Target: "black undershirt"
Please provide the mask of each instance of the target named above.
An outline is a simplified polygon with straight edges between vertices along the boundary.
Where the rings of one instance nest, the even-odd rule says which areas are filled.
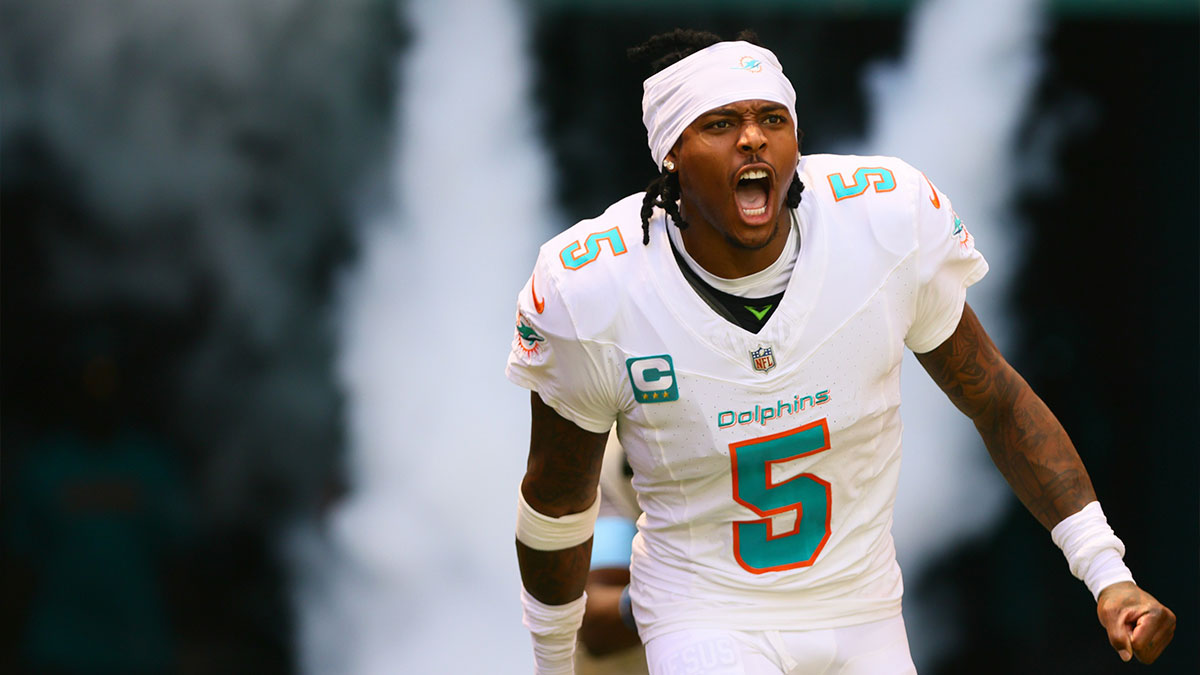
[[[757,334],[769,319],[778,306],[785,292],[783,292],[760,298],[752,298],[736,296],[722,291],[713,287],[700,278],[678,251],[670,237],[668,236],[673,255],[683,275],[697,293],[714,311],[727,320],[750,332]]]

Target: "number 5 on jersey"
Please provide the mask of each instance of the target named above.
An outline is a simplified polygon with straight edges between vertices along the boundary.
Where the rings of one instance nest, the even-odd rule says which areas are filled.
[[[831,484],[814,475],[803,473],[778,483],[773,482],[772,465],[815,454],[829,449],[829,433],[826,420],[822,419],[807,425],[776,434],[730,444],[734,500],[753,511],[761,519],[733,522],[733,545],[735,558],[742,568],[754,574],[811,566],[830,537]],[[795,520],[789,531],[776,532],[774,524],[778,516],[793,515]]]
[[[596,260],[601,251],[601,242],[607,242],[614,257],[626,253],[626,248],[618,227],[613,227],[608,230],[589,234],[585,239],[582,252],[579,240],[570,243],[560,251],[560,260],[564,268],[570,270],[577,270]]]

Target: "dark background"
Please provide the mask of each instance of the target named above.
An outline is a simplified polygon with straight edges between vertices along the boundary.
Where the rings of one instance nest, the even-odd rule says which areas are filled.
[[[292,618],[277,537],[289,520],[320,513],[344,491],[341,401],[332,373],[331,287],[338,270],[354,263],[353,196],[379,175],[394,97],[394,60],[407,41],[392,4],[364,0],[328,7],[300,2],[287,14],[245,16],[262,23],[240,69],[220,66],[221,45],[169,57],[173,41],[133,15],[85,21],[52,4],[0,3],[0,191],[2,334],[3,659],[4,672],[55,668],[106,671],[28,651],[42,583],[95,590],[99,607],[120,592],[158,600],[129,620],[166,625],[160,652],[145,654],[149,670],[196,672],[287,672],[295,669]],[[1179,615],[1179,633],[1154,673],[1198,673],[1198,385],[1200,83],[1197,11],[1138,15],[1058,13],[1046,38],[1047,68],[1036,97],[1039,110],[1086,100],[1088,111],[1059,145],[1057,186],[1021,200],[1020,214],[1031,227],[1011,304],[1023,328],[1008,355],[1076,439],[1135,577]],[[532,14],[537,98],[557,177],[556,195],[568,222],[595,214],[651,177],[638,105],[644,73],[621,57],[624,48],[678,24],[730,36],[747,26],[780,55],[798,91],[815,104],[801,109],[807,153],[863,132],[862,65],[900,54],[904,12],[588,10],[541,6]],[[957,550],[907,589],[959,607],[968,640],[923,673],[1125,672],[1104,641],[1086,593],[1033,518],[1014,508],[995,532]],[[118,530],[133,538],[124,558],[52,569],[48,566]],[[85,59],[65,60],[63,45],[102,33],[116,34],[106,70]],[[159,100],[169,122],[162,133],[128,129],[129,110]],[[140,565],[153,571],[123,587],[104,574]],[[50,618],[50,626],[121,622],[118,616]],[[90,654],[85,637],[60,639],[60,653]],[[210,174],[190,168],[204,160],[219,168]],[[186,15],[168,27],[189,31]],[[135,667],[115,660],[111,672]]]

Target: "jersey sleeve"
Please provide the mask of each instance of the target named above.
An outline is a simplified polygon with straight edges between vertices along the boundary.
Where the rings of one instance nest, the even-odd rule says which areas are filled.
[[[612,427],[618,412],[609,370],[603,367],[604,357],[599,344],[582,339],[578,334],[570,311],[552,273],[546,269],[542,256],[518,297],[513,342],[506,369],[507,379],[522,387],[537,392],[542,400],[564,418],[593,433],[604,433]]]
[[[944,193],[939,192],[924,175],[920,173],[920,183],[915,210],[918,244],[918,285],[915,315],[904,342],[914,353],[923,353],[935,349],[954,332],[961,317],[967,288],[982,278],[988,270],[988,263],[976,248],[974,239]]]

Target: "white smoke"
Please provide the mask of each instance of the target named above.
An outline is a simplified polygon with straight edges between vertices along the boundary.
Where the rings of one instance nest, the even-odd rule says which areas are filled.
[[[525,23],[512,0],[418,0],[407,4],[415,41],[401,63],[402,100],[397,119],[392,190],[396,204],[369,217],[361,233],[363,256],[345,285],[340,370],[347,396],[352,496],[335,510],[325,533],[298,531],[293,548],[301,561],[299,646],[302,669],[316,673],[530,672],[533,663],[528,635],[522,626],[513,533],[515,498],[527,451],[529,417],[527,399],[502,376],[512,335],[515,295],[532,266],[538,244],[550,233],[549,186],[529,91],[531,67],[525,55]]]
[[[968,292],[968,301],[1002,351],[1008,346],[1012,322],[1004,307],[1022,236],[1013,207],[1021,181],[1023,157],[1018,155],[1017,131],[1025,118],[1042,68],[1040,42],[1045,20],[1042,0],[928,0],[911,14],[905,52],[898,63],[876,66],[866,75],[872,114],[867,138],[849,152],[900,156],[922,170],[951,199],[992,266],[987,277]],[[984,532],[1014,500],[969,420],[958,412],[909,353],[904,364],[902,380],[905,452],[893,530],[898,553],[910,590],[904,599],[910,639],[916,663],[930,662],[958,639],[951,610],[912,590],[924,569],[953,546]]]
[[[218,522],[266,529],[280,514],[314,508],[329,481],[338,447],[338,399],[328,370],[332,346],[327,279],[345,239],[340,213],[348,194],[375,157],[388,95],[366,96],[362,84],[377,72],[380,52],[392,48],[392,25],[376,20],[375,0],[324,3],[307,0],[37,0],[0,0],[0,146],[5,149],[4,183],[32,185],[47,195],[46,217],[16,214],[6,223],[38,246],[21,257],[36,260],[44,250],[46,266],[27,293],[55,312],[124,312],[138,321],[119,321],[124,335],[164,335],[162,349],[171,351],[172,372],[154,374],[170,387],[164,424],[177,441],[198,451],[203,510]],[[29,144],[37,160],[23,166],[16,148]],[[189,340],[181,343],[169,326],[185,324]]]

